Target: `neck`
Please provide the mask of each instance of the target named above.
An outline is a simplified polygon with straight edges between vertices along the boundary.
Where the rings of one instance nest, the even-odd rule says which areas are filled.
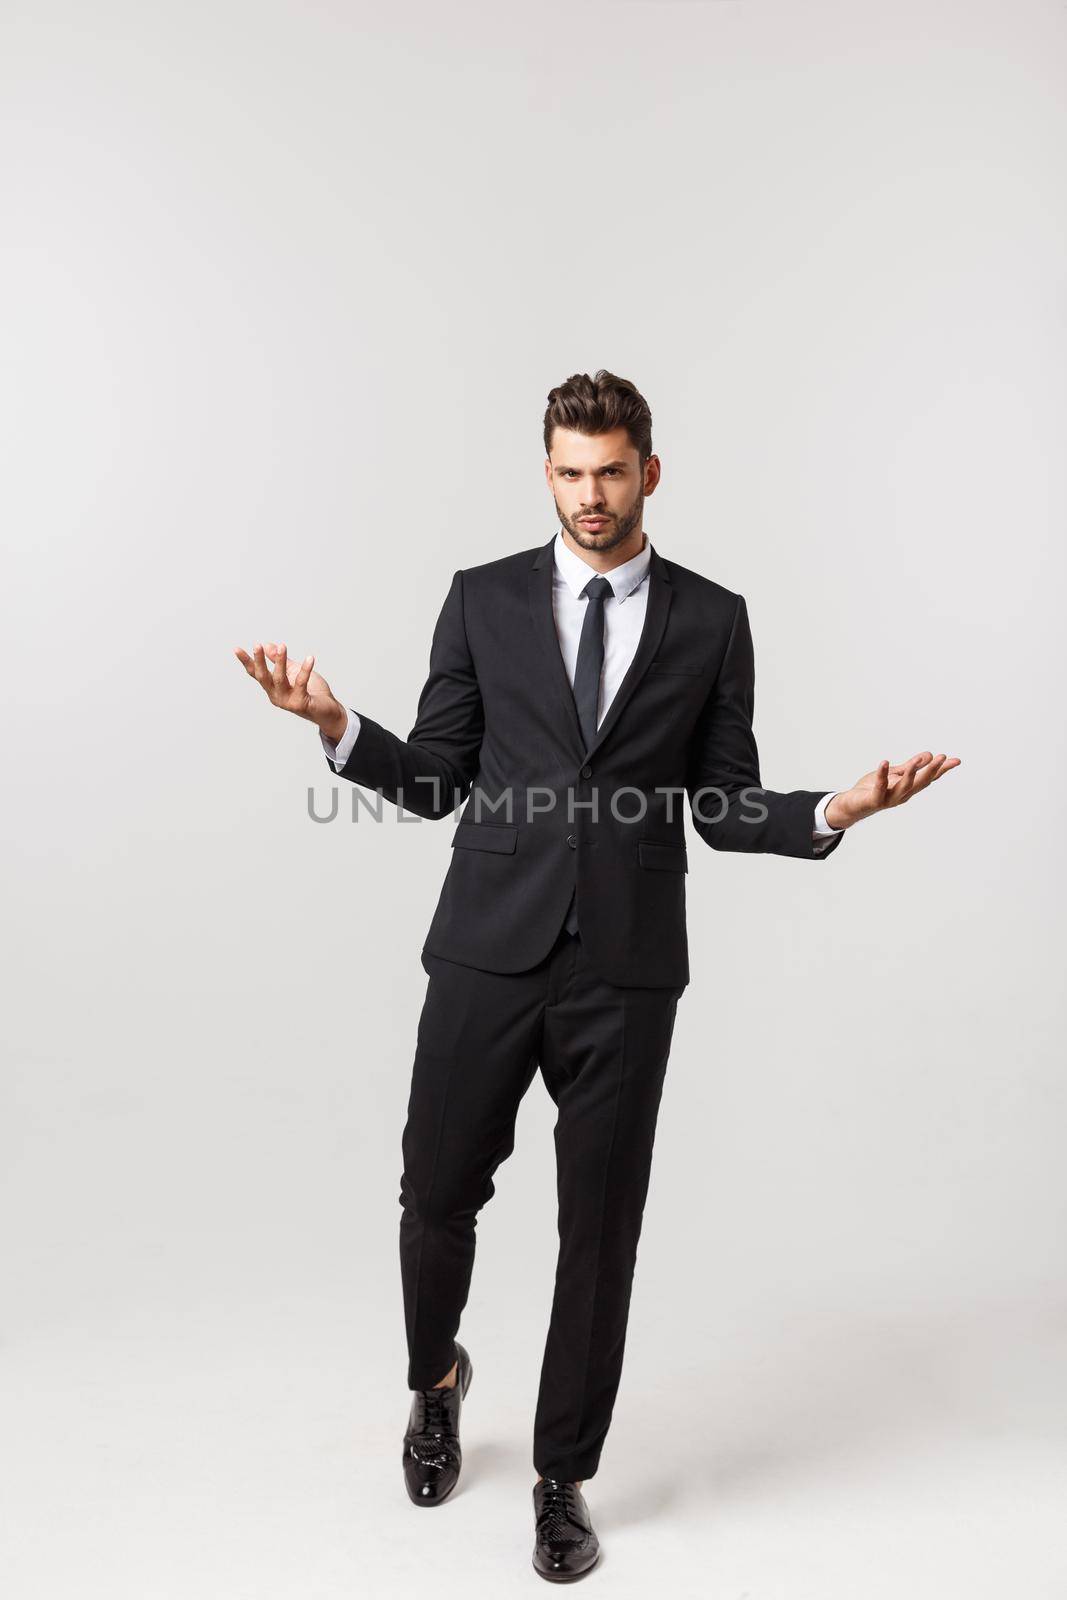
[[[576,542],[567,528],[560,525],[564,544],[594,570],[600,573],[607,573],[632,559],[643,550],[646,540],[643,528],[636,528],[619,544],[608,550],[587,549]]]

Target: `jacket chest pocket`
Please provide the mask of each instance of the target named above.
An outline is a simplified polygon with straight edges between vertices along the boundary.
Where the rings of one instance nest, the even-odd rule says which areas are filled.
[[[658,657],[652,661],[648,669],[649,673],[658,676],[668,676],[699,677],[705,672],[706,662],[682,659],[667,656],[662,658]]]
[[[688,869],[687,858],[687,849],[685,845],[677,845],[647,840],[639,840],[637,845],[639,862],[641,867],[686,873]]]
[[[459,847],[495,853],[515,854],[517,843],[517,825],[498,823],[474,823],[461,821],[457,826],[451,842],[451,848]]]

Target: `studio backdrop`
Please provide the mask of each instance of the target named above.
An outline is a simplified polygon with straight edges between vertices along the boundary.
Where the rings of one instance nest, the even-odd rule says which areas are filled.
[[[825,864],[708,850],[687,822],[689,962],[664,1089],[616,1416],[593,1494],[616,1595],[947,1600],[1063,1594],[1065,1214],[1062,935],[1065,85],[1067,11],[1050,0],[725,0],[513,5],[7,3],[0,17],[4,162],[3,542],[5,830],[0,1582],[13,1598],[297,1600],[528,1590],[530,1430],[557,1247],[552,1105],[536,1077],[486,1211],[463,1336],[480,1365],[465,1422],[466,1490],[432,1530],[411,1513],[398,1476],[408,1397],[398,1255],[400,1140],[426,975],[419,955],[449,860],[453,824],[357,810],[310,725],[273,709],[232,653],[270,639],[315,660],[337,697],[404,737],[413,724],[434,624],[455,571],[549,542],[558,525],[543,474],[542,416],[551,386],[606,366],[648,397],[663,474],[644,521],[655,551],[745,596],[756,650],[755,729],[767,787],[833,789],[926,748],[963,763],[912,804],[854,827]],[[475,1525],[494,1547],[472,1574],[461,1553]]]

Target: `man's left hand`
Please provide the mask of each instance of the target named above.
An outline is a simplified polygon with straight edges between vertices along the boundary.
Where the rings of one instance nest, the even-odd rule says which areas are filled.
[[[888,759],[881,761],[876,769],[863,775],[850,789],[837,793],[828,804],[825,811],[826,822],[831,828],[844,829],[872,814],[903,804],[949,771],[961,764],[959,758],[923,751],[900,764],[891,765]]]

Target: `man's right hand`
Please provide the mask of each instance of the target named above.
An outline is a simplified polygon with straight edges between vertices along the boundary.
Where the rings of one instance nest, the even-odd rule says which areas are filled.
[[[334,697],[326,680],[313,670],[314,656],[309,654],[299,666],[288,660],[285,643],[254,644],[251,658],[242,648],[235,648],[235,654],[249,675],[261,684],[272,704],[316,724],[327,738],[335,742],[343,736],[348,720],[347,710]]]

